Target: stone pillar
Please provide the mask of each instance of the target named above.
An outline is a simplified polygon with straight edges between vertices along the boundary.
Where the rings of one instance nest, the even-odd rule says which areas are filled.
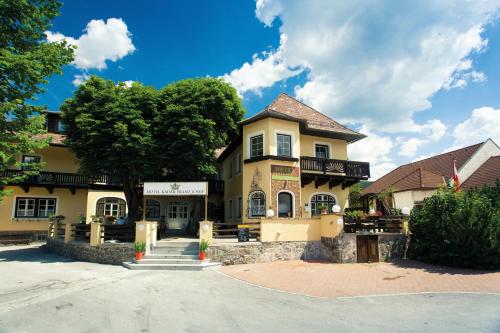
[[[212,244],[213,238],[213,222],[211,221],[200,221],[199,224],[199,241],[206,240],[211,244]]]
[[[335,213],[334,214],[320,215],[321,223],[321,237],[330,238],[334,238],[341,234],[343,230],[343,219],[341,214]]]
[[[152,248],[152,247],[156,245],[157,235],[158,223],[155,221],[137,221],[136,224],[136,237],[135,242],[142,243],[146,243],[146,254],[149,254]]]
[[[402,230],[403,234],[408,235],[409,235],[410,231],[409,230],[409,219],[408,217],[404,217],[402,223]]]
[[[54,228],[55,228],[55,224],[53,222],[49,221],[48,226],[48,238],[55,238],[55,234],[56,232]]]
[[[65,229],[64,242],[67,243],[74,240],[73,228],[72,224],[68,221],[66,222],[65,223]]]
[[[91,227],[90,244],[92,246],[96,246],[102,243],[101,231],[102,225],[99,223],[91,223]]]

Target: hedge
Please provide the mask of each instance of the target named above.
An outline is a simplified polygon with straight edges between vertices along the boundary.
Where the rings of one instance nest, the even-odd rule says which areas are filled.
[[[409,223],[411,234],[411,239],[408,253],[410,258],[427,262],[451,266],[487,269],[500,269],[500,184],[498,180],[496,186],[455,193],[452,189],[444,188],[439,190],[432,196],[424,200],[423,206],[412,210]]]

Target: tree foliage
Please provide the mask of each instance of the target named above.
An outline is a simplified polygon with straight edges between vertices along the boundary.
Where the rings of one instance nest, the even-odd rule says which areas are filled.
[[[160,93],[159,115],[155,124],[155,139],[158,143],[159,149],[165,152],[161,161],[171,175],[180,180],[200,179],[202,177],[216,173],[215,164],[215,150],[228,145],[228,140],[236,134],[238,128],[237,123],[242,119],[244,112],[241,102],[234,88],[218,79],[212,78],[199,78],[179,81],[166,86]]]
[[[42,84],[47,83],[47,78],[54,74],[61,74],[63,65],[70,63],[73,59],[73,48],[64,43],[46,43],[44,32],[50,28],[52,19],[58,15],[61,4],[55,0],[0,0],[0,76],[0,173],[10,167],[16,166],[16,155],[23,153],[32,153],[35,149],[45,147],[49,139],[39,136],[45,132],[44,108],[29,103],[44,91]],[[0,186],[13,180],[1,177]],[[33,174],[40,165],[30,165]],[[6,192],[0,190],[0,199]]]
[[[217,79],[203,78],[180,81],[167,86],[159,91],[151,87],[145,87],[137,83],[130,88],[93,76],[76,90],[74,97],[67,100],[61,108],[65,126],[66,142],[79,159],[81,171],[88,175],[108,174],[123,183],[129,211],[128,221],[136,220],[141,200],[138,185],[145,180],[157,179],[163,175],[165,180],[170,177],[176,180],[199,180],[215,172],[215,150],[228,144],[228,140],[237,132],[237,125],[244,113],[240,100],[233,88]]]
[[[463,267],[486,268],[500,268],[500,182],[497,186],[456,193],[452,190],[447,188],[440,190],[430,198],[425,199],[423,207],[413,209],[410,218],[411,241],[409,251],[410,256],[416,259],[440,264]]]
[[[135,84],[130,87],[97,77],[93,76],[75,91],[74,97],[65,101],[61,108],[62,112],[62,119],[65,126],[66,142],[78,159],[81,172],[90,176],[107,175],[123,184],[129,210],[129,218],[134,221],[140,202],[137,187],[142,180],[158,172],[160,168],[157,162],[158,151],[152,137],[152,123],[157,114],[157,99],[158,93],[154,88]]]

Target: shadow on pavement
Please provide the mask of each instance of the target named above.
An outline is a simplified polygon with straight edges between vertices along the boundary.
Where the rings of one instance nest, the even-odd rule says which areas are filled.
[[[73,262],[73,260],[52,253],[48,251],[44,244],[39,245],[41,246],[25,247],[20,247],[14,246],[4,247],[0,248],[0,262],[34,262],[45,263],[68,262]]]

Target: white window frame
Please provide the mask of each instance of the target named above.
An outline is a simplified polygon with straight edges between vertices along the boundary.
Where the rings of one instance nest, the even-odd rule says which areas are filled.
[[[313,144],[313,149],[314,157],[316,157],[316,145],[319,145],[328,146],[328,154],[327,159],[332,159],[333,154],[332,147],[331,143],[325,142],[314,141]]]
[[[262,130],[263,131],[259,131],[247,134],[246,137],[247,147],[246,151],[246,155],[248,159],[252,158],[251,155],[251,138],[260,135],[262,135],[263,139],[263,156],[267,155],[266,154],[266,143],[267,139],[264,131]]]
[[[32,216],[16,216],[17,214],[17,203],[18,199],[34,199],[35,201],[39,199],[54,199],[55,201],[55,208],[54,215],[58,215],[59,207],[59,197],[57,196],[45,196],[23,195],[16,195],[15,197],[14,195],[14,199],[12,202],[12,219],[15,220],[47,220],[48,216],[44,217]],[[38,212],[34,211],[34,213],[38,214]],[[35,206],[34,210],[36,208],[36,201]]]
[[[261,218],[266,216],[266,212],[267,196],[265,192],[261,190],[256,190],[258,191],[251,191],[248,195],[248,217],[251,218]],[[264,211],[262,215],[253,215],[251,214],[252,210],[252,200],[251,195],[256,192],[260,192],[263,193],[264,197],[264,201],[263,205],[264,207]]]
[[[316,193],[312,193],[309,198],[309,211],[311,218],[312,216],[316,216],[319,214],[313,214],[312,200],[313,196],[318,195],[328,195],[332,196],[335,200],[335,204],[339,205],[339,202],[337,197],[335,194],[328,192],[314,192]]]
[[[291,153],[290,157],[295,158],[299,158],[300,152],[300,144],[298,144],[296,135],[294,132],[285,130],[275,129],[274,131],[275,145],[273,148],[272,154],[276,156],[278,156],[278,146],[277,135],[280,134],[285,135],[289,135],[291,138],[291,146],[290,144]]]
[[[277,209],[276,216],[279,218],[295,218],[295,195],[292,191],[286,190],[280,190],[276,195],[276,205]],[[286,193],[291,194],[292,200],[292,213],[291,217],[279,217],[279,194],[281,193]]]

